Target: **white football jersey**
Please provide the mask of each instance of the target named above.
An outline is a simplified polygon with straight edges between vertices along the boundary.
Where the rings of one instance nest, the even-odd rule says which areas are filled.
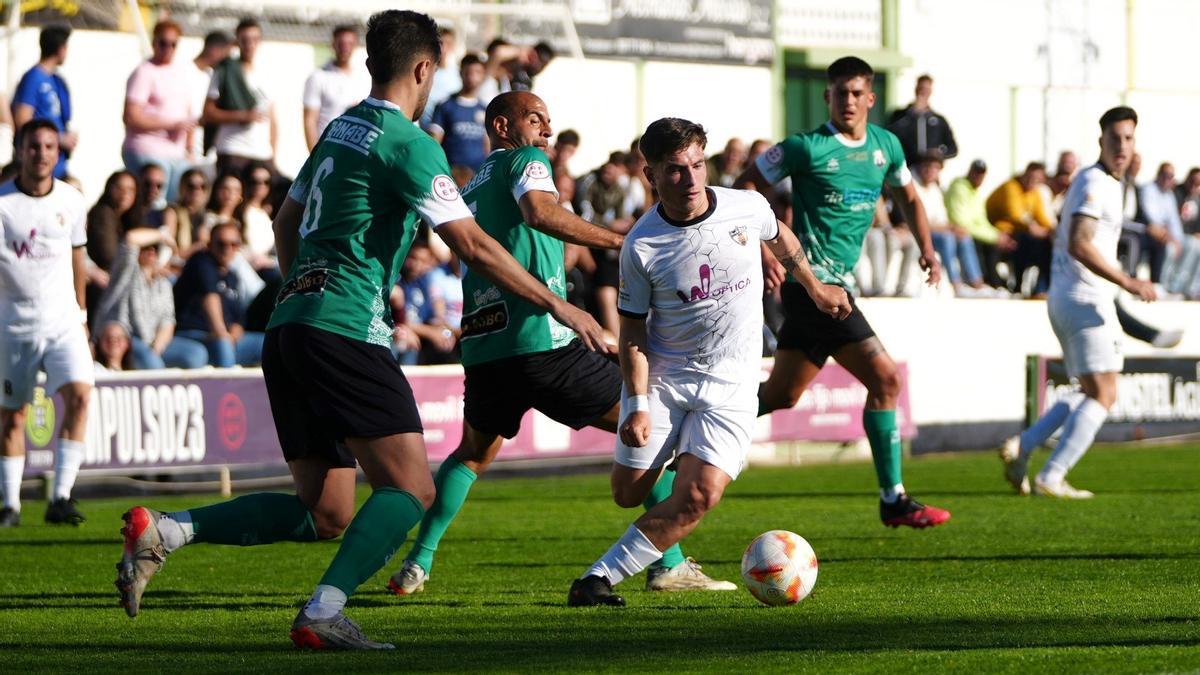
[[[1110,264],[1118,266],[1117,249],[1124,219],[1124,188],[1122,182],[1111,175],[1102,164],[1096,163],[1082,170],[1071,183],[1065,196],[1061,218],[1055,234],[1053,253],[1050,294],[1086,301],[1111,301],[1118,289],[1115,285],[1089,270],[1069,253],[1071,221],[1076,214],[1096,219],[1097,223],[1092,243]]]
[[[0,331],[9,336],[53,336],[80,324],[81,320],[75,293],[72,259],[72,249],[86,244],[86,210],[83,195],[67,183],[55,180],[51,191],[43,197],[33,197],[19,190],[14,179],[0,185],[0,238]]]
[[[621,250],[618,310],[624,315],[647,318],[649,367],[652,374],[697,373],[730,383],[758,377],[762,346],[763,314],[762,306],[763,282],[759,241],[775,239],[779,234],[777,221],[766,199],[756,192],[709,187],[710,208],[704,215],[685,223],[669,221],[659,204],[646,213],[630,231]]]

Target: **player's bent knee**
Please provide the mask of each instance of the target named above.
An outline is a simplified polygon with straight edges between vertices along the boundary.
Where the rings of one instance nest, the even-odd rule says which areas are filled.
[[[312,509],[311,513],[318,539],[325,540],[338,538],[349,525],[353,517],[353,511],[347,511],[340,509]]]
[[[633,508],[641,506],[646,496],[632,486],[619,487],[614,485],[612,489],[613,497],[615,504],[622,508]]]
[[[893,366],[877,372],[876,379],[869,388],[871,393],[874,397],[891,400],[895,400],[899,397],[903,384],[901,376],[897,368]]]
[[[720,501],[723,490],[704,484],[694,484],[688,488],[687,496],[683,503],[683,507],[680,513],[681,520],[688,522],[694,522],[699,520]]]

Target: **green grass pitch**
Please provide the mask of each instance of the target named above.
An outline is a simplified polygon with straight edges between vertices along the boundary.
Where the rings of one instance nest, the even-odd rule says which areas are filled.
[[[644,593],[640,576],[618,587],[630,603],[625,609],[564,607],[568,584],[618,537],[636,513],[612,505],[605,475],[481,480],[443,547],[426,592],[401,602],[382,588],[401,556],[353,596],[348,612],[372,638],[395,642],[398,650],[385,653],[307,653],[291,648],[287,627],[336,549],[336,543],[248,548],[193,546],[174,554],[150,586],[138,619],[125,618],[112,585],[119,551],[119,516],[135,499],[84,501],[88,522],[79,529],[41,525],[42,503],[25,504],[26,526],[0,532],[0,670],[7,672],[451,671],[868,672],[1172,672],[1200,670],[1200,446],[1096,448],[1078,467],[1071,480],[1098,493],[1090,503],[1014,497],[1002,480],[999,461],[989,452],[908,461],[904,480],[917,497],[953,510],[952,521],[931,531],[891,530],[880,526],[869,464],[748,470],[684,545],[713,576],[739,581],[740,555],[753,536],[772,528],[792,529],[810,540],[822,564],[813,596],[796,607],[766,608],[745,592],[666,594]],[[147,499],[148,505],[171,510],[206,503],[213,497]]]

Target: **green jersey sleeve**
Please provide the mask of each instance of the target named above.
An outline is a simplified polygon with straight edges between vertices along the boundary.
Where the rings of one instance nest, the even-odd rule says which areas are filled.
[[[810,151],[803,135],[794,134],[761,154],[756,160],[756,165],[763,177],[772,184],[778,183],[785,178],[794,175],[797,170],[809,164]]]
[[[902,187],[912,182],[911,172],[908,168],[904,151],[897,137],[890,132],[886,132],[887,155],[889,160],[885,177],[885,184],[892,187]]]
[[[554,182],[551,166],[548,158],[543,151],[536,147],[531,146],[514,150],[514,155],[509,165],[509,182],[514,201],[519,204],[521,199],[528,191],[541,191],[551,193],[557,198],[558,192]]]
[[[431,227],[435,228],[447,222],[473,217],[471,212],[461,198],[456,184],[450,175],[450,170],[443,151],[431,137],[420,137],[401,146],[392,158],[392,175],[396,177],[396,188],[402,200]]]
[[[314,155],[310,154],[306,159],[288,191],[288,196],[295,201],[306,205],[309,192],[312,174],[312,160]]]

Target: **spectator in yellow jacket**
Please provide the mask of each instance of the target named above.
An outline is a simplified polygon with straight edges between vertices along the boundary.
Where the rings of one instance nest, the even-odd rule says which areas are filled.
[[[1032,267],[1037,269],[1038,275],[1031,292],[1034,297],[1043,296],[1049,287],[1050,264],[1055,223],[1049,215],[1039,186],[1046,182],[1046,166],[1040,162],[1030,162],[1023,173],[1010,179],[995,190],[988,198],[986,204],[988,218],[997,229],[1015,239],[1017,244],[1012,257],[1012,273],[1009,283],[1014,291],[1021,292],[1025,271]]]

